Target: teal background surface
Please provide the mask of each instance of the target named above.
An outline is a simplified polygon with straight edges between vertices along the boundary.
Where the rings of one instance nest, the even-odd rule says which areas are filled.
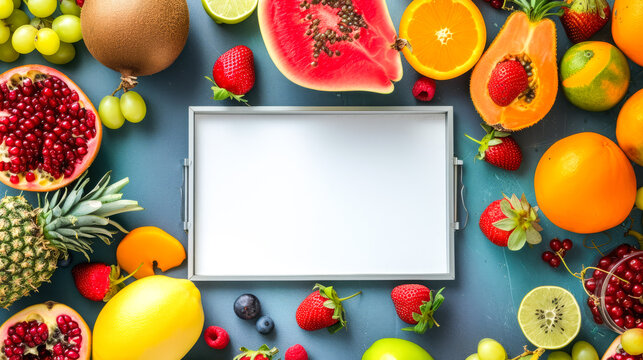
[[[579,282],[561,268],[553,270],[539,259],[550,238],[570,237],[576,245],[566,258],[573,269],[596,264],[599,254],[581,246],[584,236],[563,232],[543,217],[544,243],[516,252],[497,247],[485,239],[478,229],[477,220],[487,204],[501,197],[501,193],[524,193],[534,203],[533,174],[541,154],[558,139],[583,131],[594,131],[614,139],[615,121],[622,103],[608,112],[592,113],[579,110],[569,103],[560,91],[553,110],[538,124],[515,135],[524,152],[523,166],[516,172],[507,172],[473,160],[477,146],[462,134],[482,138],[481,120],[471,103],[468,87],[470,72],[452,81],[438,81],[436,98],[429,104],[419,103],[412,97],[410,88],[419,76],[403,58],[404,76],[390,95],[357,92],[347,93],[319,92],[299,87],[282,76],[269,58],[259,32],[256,13],[239,25],[217,25],[206,14],[198,0],[188,0],[191,18],[190,36],[184,51],[172,66],[159,74],[142,78],[137,89],[147,100],[148,115],[141,124],[127,124],[119,130],[105,129],[101,150],[89,173],[95,181],[106,171],[113,168],[114,179],[129,176],[132,182],[125,189],[126,196],[140,201],[146,211],[116,217],[127,228],[149,225],[159,226],[186,243],[187,237],[182,228],[182,159],[188,155],[188,105],[219,105],[242,106],[232,101],[216,102],[210,99],[210,83],[202,77],[209,74],[216,57],[234,46],[243,44],[251,48],[255,55],[257,79],[255,87],[246,97],[251,105],[326,106],[447,105],[455,108],[455,154],[464,161],[465,202],[469,211],[468,226],[456,234],[456,281],[424,282],[433,290],[444,286],[446,300],[436,317],[441,326],[421,335],[400,331],[406,325],[396,316],[390,297],[391,289],[402,282],[384,281],[347,281],[334,283],[340,294],[346,296],[362,289],[363,295],[346,303],[349,325],[347,330],[334,335],[321,331],[311,333],[298,329],[294,314],[299,302],[311,292],[314,282],[203,282],[197,284],[202,293],[207,325],[218,325],[228,330],[232,339],[229,347],[223,351],[210,349],[201,338],[185,359],[231,360],[239,346],[255,348],[265,343],[284,350],[298,342],[308,349],[311,360],[357,360],[375,340],[385,337],[404,338],[420,344],[437,359],[461,360],[475,351],[477,342],[484,337],[495,338],[504,344],[511,357],[519,354],[527,343],[517,324],[516,313],[522,297],[538,285],[560,285],[572,291],[581,305],[584,317],[579,339],[590,341],[602,353],[616,336],[604,327],[595,326],[585,305],[586,297]],[[0,321],[26,306],[48,300],[60,301],[77,309],[91,326],[103,305],[81,298],[74,286],[69,268],[62,268],[35,294],[16,303],[8,310],[0,310]],[[117,87],[120,76],[93,59],[80,43],[77,58],[69,64],[55,67],[64,72],[80,86],[96,105]],[[240,320],[233,314],[232,305],[237,296],[247,292],[254,293],[261,299],[264,311],[274,319],[277,328],[266,337],[255,330],[254,323]],[[495,10],[483,0],[474,0],[481,10],[487,26],[488,47],[509,13]],[[96,242],[92,261],[115,262],[116,241],[110,247]],[[264,262],[269,268],[271,260],[240,245],[238,267],[247,262]],[[632,78],[628,96],[643,87],[643,70],[631,62]],[[387,0],[396,27],[409,0]],[[47,63],[36,53],[21,57],[15,64],[0,64],[2,71],[21,64]],[[624,226],[610,230],[611,248],[624,241],[634,243],[634,238],[623,238]],[[560,59],[570,44],[556,19],[558,30],[558,55]],[[310,254],[311,262],[331,256],[335,250],[320,244],[317,253]],[[185,264],[166,273],[175,277],[186,277],[187,271]],[[594,39],[611,41],[609,24]],[[423,261],[423,256],[409,249],[407,261]],[[634,227],[640,230],[641,211],[633,211]],[[603,241],[607,236],[598,234],[588,238]],[[643,171],[636,167],[640,186]],[[15,194],[14,190],[2,187],[0,191]],[[86,261],[76,254],[74,263]]]

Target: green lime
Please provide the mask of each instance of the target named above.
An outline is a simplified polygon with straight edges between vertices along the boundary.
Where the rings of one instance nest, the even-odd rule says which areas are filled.
[[[259,0],[202,0],[202,5],[210,17],[217,23],[234,24],[238,23],[246,19],[253,13],[257,6]]]
[[[518,311],[518,323],[527,340],[535,346],[549,350],[559,349],[569,344],[578,335],[581,325],[581,315],[579,306],[573,295],[568,291],[560,287],[552,286],[541,286],[532,290],[523,298]]]

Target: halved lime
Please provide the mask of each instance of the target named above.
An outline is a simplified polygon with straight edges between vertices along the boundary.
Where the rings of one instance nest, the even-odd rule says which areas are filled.
[[[253,13],[257,6],[259,0],[202,0],[202,5],[211,18],[217,23],[234,24],[238,23],[246,19]]]
[[[581,314],[579,306],[575,298],[569,291],[557,286],[541,286],[532,290],[523,298],[518,311],[518,323],[528,341],[537,347],[549,350],[559,349],[567,345],[578,335],[581,325]]]

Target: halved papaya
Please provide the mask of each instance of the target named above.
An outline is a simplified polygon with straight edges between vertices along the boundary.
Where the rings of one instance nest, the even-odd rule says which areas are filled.
[[[545,16],[559,14],[549,11],[564,4],[564,2],[548,0],[511,0],[521,8],[511,14],[495,39],[473,70],[470,85],[470,92],[475,108],[486,123],[502,131],[515,131],[531,126],[544,118],[554,104],[558,89],[558,77],[556,47],[556,24]],[[498,64],[507,60],[517,60],[524,66],[529,78],[529,86],[507,106],[500,106],[492,100],[488,88],[492,73]]]

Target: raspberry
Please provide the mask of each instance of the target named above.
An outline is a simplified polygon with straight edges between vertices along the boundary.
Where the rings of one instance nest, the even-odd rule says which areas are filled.
[[[308,360],[308,356],[306,351],[303,346],[302,346],[298,344],[291,347],[286,351],[285,356],[285,360]]]
[[[205,331],[204,336],[205,342],[206,340],[207,345],[215,349],[224,349],[228,345],[230,340],[227,332],[223,328],[215,326],[209,326]]]
[[[412,92],[414,97],[418,100],[427,102],[432,100],[435,94],[435,89],[436,85],[434,80],[426,77],[420,77],[416,82],[413,87]]]

